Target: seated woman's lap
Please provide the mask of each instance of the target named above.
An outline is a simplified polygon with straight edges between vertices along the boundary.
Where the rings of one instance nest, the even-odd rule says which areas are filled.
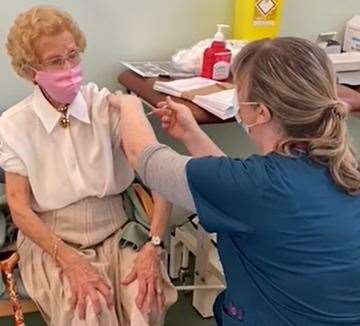
[[[135,303],[138,285],[136,281],[126,287],[120,283],[132,269],[137,253],[129,248],[119,249],[118,245],[120,236],[120,231],[96,247],[79,250],[103,276],[106,281],[111,285],[115,304],[113,309],[109,310],[103,297],[99,294],[102,310],[101,316],[97,317],[88,298],[87,300],[86,317],[85,321],[80,321],[77,314],[71,307],[71,288],[66,278],[62,273],[60,267],[56,265],[51,257],[30,240],[19,234],[18,249],[20,257],[19,265],[22,278],[29,294],[38,306],[46,322],[51,325],[120,325],[124,326],[129,325],[139,326],[154,325],[162,325],[164,316],[145,318]],[[176,301],[177,297],[176,291],[163,268],[163,277],[166,284],[164,288],[166,301],[166,308]]]

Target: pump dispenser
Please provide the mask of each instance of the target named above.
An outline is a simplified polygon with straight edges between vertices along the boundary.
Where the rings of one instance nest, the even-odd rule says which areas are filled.
[[[225,41],[225,37],[223,31],[224,28],[228,28],[230,27],[229,25],[221,24],[217,24],[217,32],[214,37],[214,40],[217,41],[223,42]]]
[[[226,48],[225,37],[223,32],[223,28],[229,28],[229,25],[219,24],[217,26],[217,32],[214,37],[211,47],[207,48],[204,53],[203,63],[201,76],[207,78],[217,80],[224,80],[228,78],[230,73],[231,55],[231,51]]]

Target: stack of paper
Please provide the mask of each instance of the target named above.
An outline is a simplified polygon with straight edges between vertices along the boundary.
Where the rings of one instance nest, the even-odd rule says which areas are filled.
[[[166,77],[182,78],[186,78],[194,76],[194,74],[186,72],[180,71],[169,61],[160,62],[149,62],[145,61],[131,62],[122,61],[121,64],[130,69],[138,74],[143,77],[157,77],[161,76]]]
[[[207,95],[198,95],[194,97],[193,102],[206,110],[224,120],[229,118],[234,117],[237,112],[234,111],[233,103],[234,89],[230,89],[219,92]]]
[[[344,84],[353,86],[360,85],[360,52],[348,52],[350,53],[329,54],[330,59],[332,62],[335,70],[337,74],[337,83]]]
[[[329,57],[333,64],[334,68],[336,72],[355,71],[359,71],[360,69],[360,52],[348,52],[350,53],[345,53],[329,54]]]
[[[161,92],[174,96],[184,98],[189,100],[206,110],[224,120],[233,117],[236,113],[233,107],[233,95],[234,93],[233,86],[227,83],[220,83],[213,80],[200,77],[196,77],[194,78],[184,79],[167,82],[156,81],[154,85],[154,89]]]
[[[156,81],[154,84],[154,89],[161,92],[178,97],[180,98],[182,93],[214,85],[216,84],[216,81],[200,77],[195,77],[193,78],[185,79],[181,79],[168,82]]]
[[[360,70],[356,71],[337,72],[337,83],[352,86],[356,86],[360,85]]]

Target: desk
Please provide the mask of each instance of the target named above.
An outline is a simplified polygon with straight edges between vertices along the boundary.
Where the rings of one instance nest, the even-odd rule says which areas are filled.
[[[168,78],[144,78],[140,76],[134,72],[130,70],[126,70],[118,75],[118,80],[120,84],[121,84],[129,91],[136,94],[138,96],[146,103],[153,107],[156,107],[156,104],[161,101],[165,101],[167,95],[154,90],[153,85],[156,80],[167,81],[172,80]],[[235,121],[233,119],[223,120],[206,111],[195,104],[189,101],[183,99],[177,98],[176,101],[182,103],[186,105],[192,110],[193,114],[196,119],[198,123],[202,124],[211,123],[222,123],[226,122]]]
[[[153,89],[154,82],[157,80],[170,81],[170,78],[144,78],[130,70],[126,70],[118,75],[118,82],[123,85],[128,91],[134,93],[142,99],[146,103],[153,107],[155,107],[157,103],[166,99],[166,94],[161,93]],[[178,98],[176,101],[187,105],[192,111],[198,123],[203,124],[208,124],[230,122],[234,121],[233,119],[223,120],[206,111],[190,101]],[[339,86],[338,90],[339,92],[339,96],[353,105],[353,110],[356,115],[360,115],[360,86],[353,87],[353,89],[345,86]]]

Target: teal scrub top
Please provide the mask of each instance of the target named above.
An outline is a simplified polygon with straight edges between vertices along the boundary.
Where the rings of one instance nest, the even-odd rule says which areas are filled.
[[[207,231],[218,233],[218,248],[227,284],[227,290],[217,298],[214,308],[215,315],[218,325],[274,326],[291,325],[307,326],[312,325],[360,325],[360,197],[348,195],[343,189],[335,184],[327,168],[315,163],[302,154],[292,158],[274,154],[263,156],[252,156],[245,160],[209,157],[189,160],[186,167],[187,179],[201,223]]]

